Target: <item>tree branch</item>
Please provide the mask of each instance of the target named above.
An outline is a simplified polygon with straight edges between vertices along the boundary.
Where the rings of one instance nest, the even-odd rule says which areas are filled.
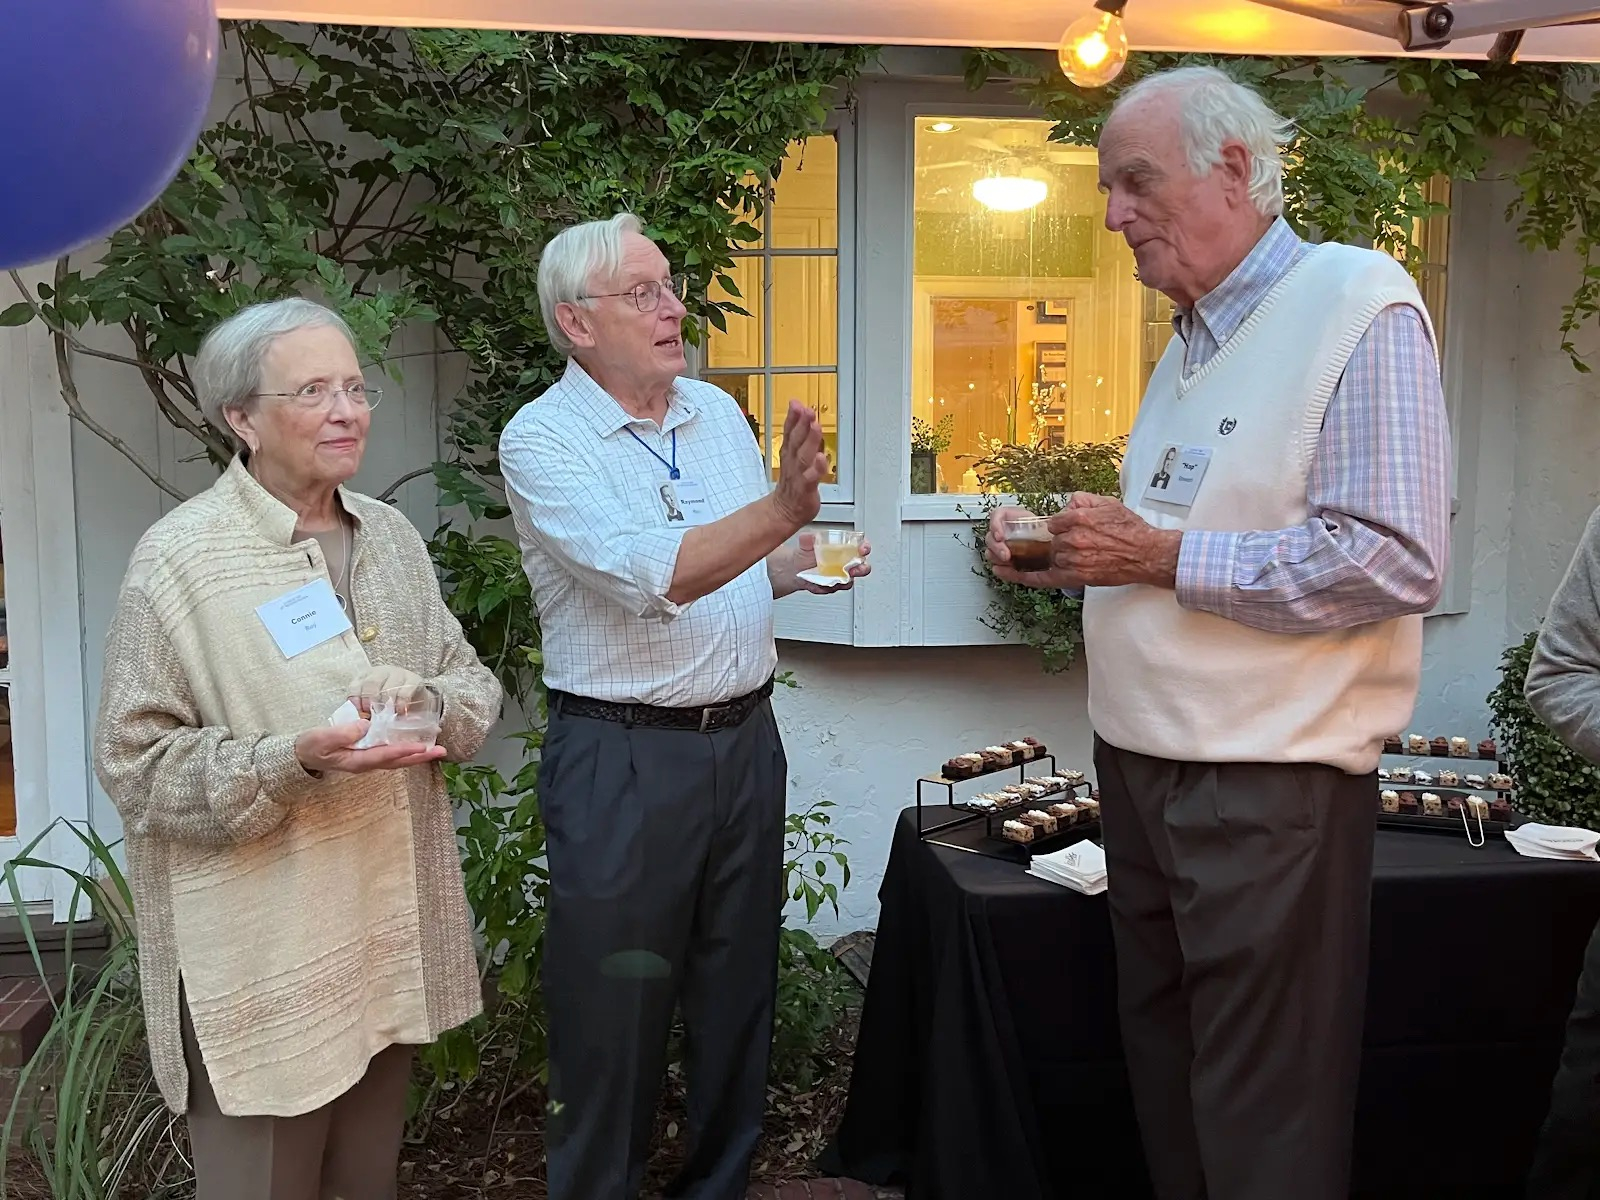
[[[65,332],[51,327],[41,308],[16,270],[9,270],[8,274],[38,319],[51,330],[61,394],[70,416],[121,454],[158,488],[180,502],[189,499],[187,495],[164,479],[144,462],[124,441],[89,416],[80,399],[70,363],[70,338]],[[67,271],[68,258],[64,256],[57,261],[55,272],[56,288],[60,288]]]
[[[433,474],[433,466],[431,465],[408,472],[395,481],[375,499],[386,503],[392,500],[398,489],[406,483],[417,478]]]
[[[234,457],[232,447],[215,433],[206,421],[202,412],[198,421],[181,410],[168,393],[163,383],[163,379],[180,379],[177,374],[154,367],[146,359],[133,363],[140,367],[141,375],[162,413],[169,422],[198,441],[212,460],[224,465]],[[148,353],[148,343],[130,320],[122,326],[139,351]],[[198,403],[185,389],[185,395],[198,410]]]

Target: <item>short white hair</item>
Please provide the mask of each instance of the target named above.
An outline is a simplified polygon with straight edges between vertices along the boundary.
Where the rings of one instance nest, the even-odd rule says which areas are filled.
[[[592,221],[568,227],[551,239],[541,254],[537,275],[537,285],[542,317],[551,346],[564,356],[571,357],[574,347],[557,320],[557,307],[561,304],[577,304],[585,301],[593,280],[612,280],[619,273],[624,255],[624,239],[627,234],[643,234],[644,224],[638,217],[628,212],[621,212],[606,220]]]
[[[1222,147],[1231,140],[1241,143],[1251,156],[1250,198],[1260,213],[1273,218],[1282,214],[1284,208],[1282,147],[1292,139],[1294,123],[1275,112],[1255,90],[1240,83],[1215,67],[1192,66],[1171,69],[1148,76],[1124,91],[1113,106],[1112,114],[1149,100],[1168,98],[1175,103],[1185,152],[1191,170],[1201,178],[1222,162]]]
[[[260,369],[267,350],[279,337],[307,328],[337,328],[354,347],[357,341],[345,320],[336,312],[317,302],[299,296],[249,305],[223,320],[207,334],[197,354],[193,373],[198,403],[207,420],[237,442],[225,413],[249,409],[261,387]]]

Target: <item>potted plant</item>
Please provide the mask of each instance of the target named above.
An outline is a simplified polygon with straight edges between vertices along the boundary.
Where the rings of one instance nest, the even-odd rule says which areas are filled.
[[[931,494],[937,491],[938,455],[948,450],[952,441],[953,414],[947,414],[936,423],[917,417],[912,417],[911,442],[911,483],[910,490],[912,494]]]

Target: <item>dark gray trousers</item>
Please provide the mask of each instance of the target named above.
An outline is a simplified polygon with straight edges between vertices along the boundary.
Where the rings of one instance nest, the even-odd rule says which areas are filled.
[[[1526,1192],[1528,1200],[1595,1200],[1600,1197],[1600,925],[1596,927],[1587,948],[1573,1006],[1568,1021],[1560,1063],[1552,1085],[1551,1106],[1542,1129]]]
[[[688,1159],[669,1195],[699,1200],[742,1200],[763,1117],[775,997],[778,935],[781,918],[786,759],[769,704],[764,703],[741,726],[705,734],[551,714],[543,750],[539,789],[546,828],[550,889],[542,979],[548,1012],[551,1073],[547,1150],[550,1200],[631,1200],[639,1194],[664,1071],[674,1006],[681,1006],[687,1031]]]
[[[1376,780],[1320,765],[1179,763],[1131,753],[1097,740],[1096,748],[1124,1049],[1151,1177],[1161,1200],[1347,1200],[1367,973]]]

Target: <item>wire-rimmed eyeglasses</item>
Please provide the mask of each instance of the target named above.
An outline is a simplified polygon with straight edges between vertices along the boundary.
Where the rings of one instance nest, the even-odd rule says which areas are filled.
[[[661,281],[653,280],[645,281],[623,292],[590,294],[578,297],[580,299],[589,299],[619,297],[631,297],[640,312],[645,313],[653,311],[658,307],[663,290],[667,290],[681,301],[686,297],[687,283],[682,275],[672,275]]]
[[[360,382],[347,385],[332,385],[319,381],[305,385],[296,392],[256,393],[260,397],[284,398],[292,400],[300,407],[312,410],[331,407],[341,393],[346,395],[355,405],[369,409],[376,408],[384,393],[381,388],[370,387]]]

